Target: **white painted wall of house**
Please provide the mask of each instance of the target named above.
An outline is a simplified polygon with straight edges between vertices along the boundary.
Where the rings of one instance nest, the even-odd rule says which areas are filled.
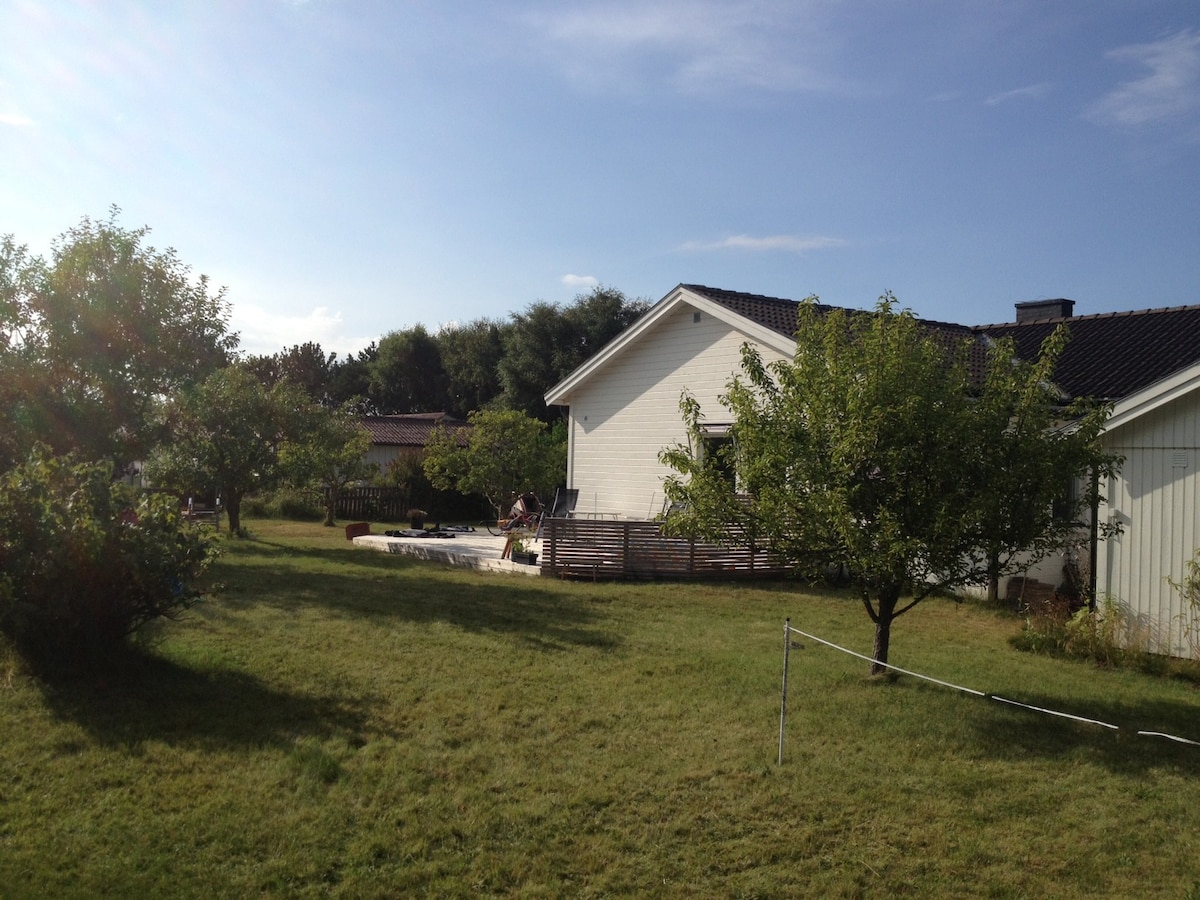
[[[1166,580],[1181,580],[1200,543],[1200,400],[1200,391],[1193,391],[1108,432],[1105,445],[1126,457],[1120,476],[1109,485],[1108,500],[1112,517],[1123,525],[1121,534],[1102,543],[1097,569],[1097,590],[1099,597],[1112,596],[1135,624],[1134,640],[1148,636],[1153,651],[1200,659],[1200,621]]]
[[[730,416],[717,400],[734,374],[740,371],[740,348],[748,336],[707,313],[701,313],[689,306],[683,305],[607,364],[603,376],[584,383],[570,396],[571,420],[568,455],[568,484],[580,490],[577,515],[634,518],[653,517],[662,511],[665,497],[662,484],[671,471],[657,461],[661,449],[686,439],[678,401],[686,388],[699,400],[707,423],[728,423]],[[766,360],[783,358],[777,351],[762,347]]]

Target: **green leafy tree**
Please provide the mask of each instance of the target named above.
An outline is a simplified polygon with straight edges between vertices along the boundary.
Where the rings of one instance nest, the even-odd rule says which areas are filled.
[[[512,326],[504,335],[504,353],[498,366],[503,389],[501,401],[504,406],[547,421],[550,416],[543,398],[544,393],[560,380],[561,374],[573,370],[572,362],[577,356],[577,343],[571,324],[556,304],[540,301],[529,305],[523,312],[512,314]]]
[[[1053,383],[1054,370],[1070,336],[1065,325],[1056,329],[1044,342],[1037,361],[1018,361],[1010,338],[993,343],[984,382],[973,410],[977,447],[971,452],[980,462],[975,508],[980,519],[980,549],[986,562],[988,599],[996,603],[1000,578],[1011,573],[1014,563],[1024,566],[1076,541],[1100,501],[1100,486],[1116,474],[1122,461],[1118,455],[1101,452],[1100,439],[1108,412],[1083,398],[1065,406]],[[1114,529],[1105,523],[1097,523],[1098,536],[1109,537]]]
[[[314,403],[299,411],[293,426],[294,437],[284,442],[280,450],[280,464],[287,480],[298,488],[313,488],[322,495],[325,512],[324,526],[334,526],[340,495],[347,486],[376,475],[379,467],[365,458],[371,446],[371,438],[352,406],[331,409]]]
[[[0,475],[0,630],[33,668],[50,673],[64,667],[80,669],[98,664],[125,645],[125,640],[152,620],[177,614],[199,598],[194,584],[212,556],[211,542],[195,530],[180,528],[178,501],[167,495],[144,495],[113,479],[111,463],[83,463],[72,458],[51,456],[45,448],[36,448],[25,462]]]
[[[45,368],[35,356],[37,332],[33,300],[44,278],[43,264],[29,255],[26,245],[19,246],[11,235],[0,238],[0,472],[21,462],[34,443],[33,426],[33,413],[37,405],[38,385],[42,382]]]
[[[545,392],[594,354],[627,327],[649,307],[644,300],[630,300],[613,288],[597,287],[591,293],[578,295],[567,308],[541,301],[532,304],[523,312],[513,314],[511,327],[503,333],[504,354],[499,364],[503,405],[547,421],[553,418],[544,401]]]
[[[443,411],[446,405],[446,379],[437,342],[421,324],[409,329],[391,332],[380,341],[377,357],[370,367],[369,378],[369,395],[381,412],[388,414]]]
[[[310,397],[318,401],[324,400],[330,393],[331,381],[337,357],[336,353],[326,354],[318,343],[310,341],[287,348],[272,355],[250,355],[241,363],[269,388],[282,380],[286,380],[299,387]]]
[[[565,470],[565,444],[552,433],[543,422],[514,410],[483,410],[471,414],[469,421],[472,428],[463,430],[438,426],[431,434],[426,446],[424,470],[434,487],[443,490],[458,490],[462,494],[484,494],[500,519],[515,497],[531,489],[546,497],[562,480]]]
[[[470,413],[491,406],[502,391],[499,372],[499,364],[504,352],[503,336],[510,326],[490,319],[478,319],[460,327],[443,328],[436,336],[447,385],[447,411],[463,419]]]
[[[742,374],[733,380],[721,402],[732,416],[732,442],[715,454],[704,454],[701,434],[702,410],[691,396],[680,401],[691,443],[665,449],[660,458],[678,472],[667,481],[667,494],[683,508],[668,518],[667,529],[726,541],[737,530],[809,576],[821,577],[832,569],[847,573],[875,627],[874,659],[887,663],[892,622],[934,591],[984,583],[993,567],[988,550],[1024,542],[1015,507],[999,513],[992,492],[1009,489],[1007,452],[1015,448],[1042,463],[1022,462],[1020,479],[1032,496],[1045,498],[1062,489],[1066,470],[1077,477],[1110,463],[1096,440],[1108,411],[1097,407],[1081,411],[1073,429],[1048,430],[1042,417],[1013,415],[1036,404],[1026,396],[1053,390],[1043,376],[1052,365],[1053,347],[1039,365],[1021,366],[1003,345],[991,349],[983,384],[971,377],[969,342],[953,342],[918,321],[886,294],[874,312],[820,311],[811,300],[800,307],[794,359],[766,364],[754,347],[743,347]],[[1049,553],[1053,540],[1031,541],[1033,553]],[[1051,457],[1066,453],[1072,465],[1051,464]]]
[[[241,533],[240,515],[242,499],[247,493],[275,485],[281,477],[279,456],[282,445],[297,436],[305,409],[312,403],[301,390],[285,380],[268,389],[244,367],[234,365],[215,372],[201,384],[176,398],[169,415],[174,428],[172,440],[148,464],[147,473],[154,483],[186,492],[204,487],[218,492],[232,533]]]
[[[378,357],[378,344],[374,342],[354,355],[341,360],[335,359],[331,365],[330,379],[327,392],[327,402],[336,406],[353,401],[360,414],[365,415],[379,414],[378,408],[369,398],[371,368]]]
[[[149,228],[125,229],[116,222],[118,210],[114,207],[104,222],[86,218],[53,242],[49,262],[30,256],[7,238],[0,252],[0,286],[4,311],[0,315],[0,353],[26,373],[22,382],[10,384],[9,415],[19,423],[23,432],[60,452],[75,451],[90,459],[110,459],[120,466],[142,457],[161,438],[160,399],[202,378],[227,362],[238,341],[228,330],[229,308],[223,290],[212,291],[205,275],[195,279],[173,250],[160,251],[146,244]]]

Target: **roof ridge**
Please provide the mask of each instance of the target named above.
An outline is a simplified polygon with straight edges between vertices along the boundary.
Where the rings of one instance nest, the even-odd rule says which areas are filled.
[[[1068,323],[1092,320],[1107,319],[1168,313],[1196,311],[1200,310],[1200,304],[1143,309],[1102,312],[1076,316],[1064,317],[1053,316],[1016,322],[1001,322],[982,325],[968,326],[976,330],[984,331],[990,329],[1041,324],[1052,322],[1063,322]]]
[[[683,283],[681,287],[696,292],[729,295],[760,301],[766,301],[798,305],[801,301],[747,292],[726,289],[697,284],[691,284]]]
[[[760,302],[764,301],[785,304],[797,307],[805,301],[782,298],[693,284],[680,284],[683,288],[712,295],[712,299],[716,299],[716,295],[727,295]],[[957,329],[965,331],[973,331],[975,326],[929,319],[915,316],[916,320],[923,324],[944,329]],[[817,295],[807,295],[816,298],[818,308],[829,311],[839,309],[846,312],[859,313],[869,313],[873,310],[853,307],[838,306],[821,301]]]
[[[405,419],[409,420],[434,418],[435,417],[456,418],[448,412],[437,411],[435,412],[427,412],[392,414],[369,414],[364,418],[387,419]]]

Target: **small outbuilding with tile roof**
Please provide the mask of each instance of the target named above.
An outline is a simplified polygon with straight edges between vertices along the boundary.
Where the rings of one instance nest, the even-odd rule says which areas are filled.
[[[421,413],[371,416],[364,416],[361,421],[371,436],[371,446],[367,455],[367,460],[376,464],[382,474],[393,462],[402,457],[423,456],[428,439],[434,428],[440,425],[456,430],[470,428],[470,424],[458,419],[445,412]],[[460,441],[465,442],[465,436],[460,436]]]

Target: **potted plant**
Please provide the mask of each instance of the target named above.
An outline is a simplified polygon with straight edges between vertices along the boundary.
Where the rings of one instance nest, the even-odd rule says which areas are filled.
[[[408,511],[407,515],[409,519],[411,528],[415,530],[420,530],[424,528],[425,524],[425,519],[427,515],[427,511],[417,508],[413,508]]]
[[[521,539],[513,539],[511,546],[511,560],[515,563],[529,565],[536,565],[538,553],[527,548]]]

